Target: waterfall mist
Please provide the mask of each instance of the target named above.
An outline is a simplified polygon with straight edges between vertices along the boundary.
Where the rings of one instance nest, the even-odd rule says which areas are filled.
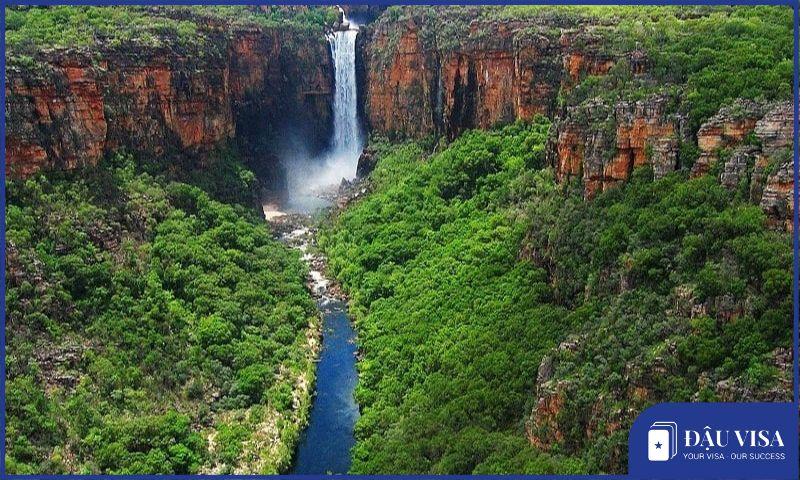
[[[343,178],[349,180],[355,178],[358,158],[363,148],[363,136],[357,110],[357,84],[355,64],[355,46],[358,26],[343,17],[343,29],[336,31],[328,36],[334,67],[335,90],[333,100],[333,136],[328,150],[320,156],[315,158],[306,154],[305,148],[296,142],[282,154],[283,163],[287,173],[289,195],[302,194],[333,185],[338,185]]]

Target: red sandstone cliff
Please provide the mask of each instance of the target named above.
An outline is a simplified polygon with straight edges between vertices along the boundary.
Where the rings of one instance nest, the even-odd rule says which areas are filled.
[[[602,51],[602,44],[589,27],[567,28],[531,21],[450,21],[458,30],[442,34],[434,18],[408,16],[396,21],[380,20],[363,32],[365,70],[364,99],[367,121],[373,131],[394,137],[420,137],[433,133],[440,133],[452,138],[468,128],[486,128],[520,119],[529,119],[536,114],[553,115],[560,87],[570,88],[587,75],[605,74],[616,63],[617,58]],[[643,71],[644,59],[637,53],[634,71]]]
[[[634,168],[648,164],[652,166],[657,179],[677,168],[679,142],[685,140],[683,131],[684,118],[668,108],[677,100],[671,94],[658,94],[639,101],[622,101],[612,104],[598,99],[568,108],[554,122],[548,154],[560,180],[578,177],[583,179],[586,197],[591,198],[599,192],[628,179]]]
[[[717,161],[721,150],[742,142],[749,133],[753,132],[757,121],[763,114],[764,106],[756,102],[744,100],[740,100],[731,106],[722,108],[719,112],[702,125],[697,133],[697,141],[701,154],[692,169],[692,175],[696,176],[708,172],[709,168]]]
[[[730,156],[719,177],[733,189],[732,178],[746,174],[751,181],[751,201],[761,205],[775,226],[788,227],[791,216],[792,165],[776,157],[791,146],[791,135],[785,132],[791,125],[791,107],[787,104],[769,115],[767,105],[742,100],[724,108],[696,131],[688,131],[686,118],[680,114],[681,90],[673,86],[639,100],[582,99],[568,97],[588,75],[627,75],[652,89],[652,79],[648,79],[648,57],[640,50],[611,53],[599,25],[559,25],[557,19],[515,21],[468,21],[468,11],[462,12],[463,18],[434,19],[423,10],[410,10],[383,17],[360,34],[364,69],[361,93],[366,120],[373,132],[393,137],[420,137],[435,134],[453,138],[468,128],[487,128],[544,113],[554,119],[547,153],[559,179],[580,178],[587,199],[628,179],[634,168],[651,164],[656,179],[686,165],[678,165],[681,145],[697,143],[701,155],[691,167],[692,175],[706,174],[722,152]],[[765,138],[763,147],[746,159],[743,145],[751,134]]]
[[[205,25],[199,48],[181,46],[179,40],[161,42],[167,47],[143,47],[135,45],[99,46],[92,52],[66,49],[41,52],[35,57],[33,66],[8,65],[5,85],[7,98],[6,172],[14,176],[25,176],[43,168],[69,168],[96,163],[105,153],[122,147],[145,154],[160,155],[168,151],[201,157],[241,130],[266,134],[274,123],[293,114],[309,124],[324,139],[330,126],[330,95],[332,84],[329,50],[324,38],[314,38],[285,29],[215,25]]]
[[[442,134],[452,139],[467,128],[486,128],[543,113],[554,118],[547,156],[559,179],[581,178],[587,199],[627,179],[635,167],[650,164],[657,179],[678,168],[680,144],[696,140],[701,154],[691,169],[694,175],[705,173],[725,154],[719,179],[733,189],[743,175],[750,179],[750,198],[764,209],[775,226],[790,227],[793,164],[785,153],[791,145],[791,108],[787,103],[775,108],[744,100],[722,109],[696,132],[686,132],[685,119],[679,113],[680,92],[658,93],[636,101],[592,99],[559,105],[558,96],[574,91],[587,75],[605,75],[616,66],[631,75],[647,77],[647,58],[640,50],[611,55],[592,25],[568,26],[530,21],[470,21],[464,18],[448,23],[453,31],[437,31],[441,24],[425,16],[383,17],[359,34],[360,99],[366,122],[373,132],[398,137]],[[37,55],[35,68],[10,65],[7,70],[7,173],[25,176],[43,167],[68,168],[94,163],[108,151],[122,147],[157,156],[168,151],[200,157],[234,135],[251,145],[275,132],[275,124],[295,116],[321,144],[329,137],[332,70],[326,41],[289,30],[207,24],[202,32],[212,50],[181,47],[177,39],[161,43],[172,47],[142,49],[131,45],[112,48],[103,46],[93,54],[71,50],[51,51]],[[763,146],[756,148],[746,141],[755,134]]]
[[[655,178],[660,178],[680,167],[678,157],[681,143],[693,141],[691,133],[686,131],[686,120],[671,107],[680,99],[671,95],[659,94],[635,102],[621,101],[611,104],[597,98],[575,106],[567,107],[554,120],[548,150],[549,163],[554,166],[558,180],[582,178],[586,199],[594,197],[597,193],[627,180],[636,166],[652,165]],[[770,105],[738,99],[733,105],[725,107],[701,126],[696,135],[700,155],[690,169],[693,176],[709,173],[723,155],[725,160],[714,173],[727,188],[735,189],[743,181],[748,183],[750,201],[761,206],[775,228],[790,229],[792,214],[792,106],[789,101]]]

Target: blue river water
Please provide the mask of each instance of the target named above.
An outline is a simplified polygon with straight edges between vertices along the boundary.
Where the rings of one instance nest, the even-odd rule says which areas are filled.
[[[350,450],[354,444],[354,425],[360,415],[353,394],[357,382],[355,333],[346,312],[346,304],[338,300],[323,299],[320,303],[320,309],[323,314],[323,341],[316,373],[316,395],[313,402],[309,423],[301,437],[291,474],[306,474],[347,473],[351,464]]]

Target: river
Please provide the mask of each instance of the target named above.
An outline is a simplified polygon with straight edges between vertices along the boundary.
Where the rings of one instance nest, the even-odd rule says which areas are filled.
[[[315,244],[314,216],[329,206],[331,201],[311,195],[306,195],[276,202],[265,202],[263,207],[265,216],[277,232],[284,232],[279,236],[286,244],[303,252],[303,258],[309,266],[309,287],[317,301],[322,317],[322,345],[316,369],[315,395],[313,401],[308,425],[299,441],[291,474],[310,474],[347,473],[351,463],[350,450],[354,444],[354,426],[359,416],[359,410],[354,398],[354,391],[358,377],[356,366],[356,335],[347,313],[347,303],[324,275],[325,258],[310,247]]]
[[[342,474],[348,472],[351,462],[350,450],[355,443],[354,426],[360,414],[353,395],[358,379],[356,367],[356,335],[347,313],[347,304],[343,297],[325,275],[325,258],[313,248],[315,240],[314,218],[331,205],[330,196],[320,195],[320,191],[330,191],[344,178],[349,180],[355,177],[358,158],[363,148],[363,138],[357,112],[357,93],[355,69],[355,41],[359,26],[348,22],[343,12],[340,28],[328,36],[335,72],[333,107],[334,118],[331,148],[321,157],[289,167],[289,192],[277,200],[265,201],[263,205],[264,215],[287,244],[302,251],[304,260],[309,264],[309,286],[317,301],[322,317],[322,346],[317,364],[315,391],[308,424],[299,441],[291,474]]]
[[[297,451],[295,462],[291,473],[298,474],[347,473],[351,464],[350,450],[354,444],[354,426],[359,414],[358,408],[353,396],[353,392],[357,382],[357,375],[355,363],[355,333],[346,312],[346,303],[335,299],[326,299],[319,302],[323,318],[323,342],[316,374],[316,393],[311,412],[309,424],[302,436]]]

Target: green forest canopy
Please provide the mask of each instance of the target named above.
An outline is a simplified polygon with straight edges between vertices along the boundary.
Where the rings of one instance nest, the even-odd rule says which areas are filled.
[[[636,170],[629,183],[586,203],[571,185],[558,186],[542,158],[549,122],[541,119],[491,132],[469,132],[433,157],[422,144],[379,145],[381,160],[371,180],[375,192],[340,215],[322,233],[321,244],[330,257],[332,271],[350,293],[363,356],[357,397],[364,412],[357,426],[354,473],[568,473],[625,471],[626,433],[632,419],[622,408],[638,411],[657,401],[717,400],[720,382],[758,398],[787,395],[774,352],[790,346],[790,250],[787,234],[767,230],[763,213],[709,176],[689,180],[682,171],[655,182],[648,167]],[[102,167],[68,175],[51,173],[8,184],[7,236],[8,400],[7,466],[10,472],[192,473],[220,463],[230,470],[244,456],[242,445],[273,410],[291,418],[291,378],[312,371],[303,341],[315,309],[303,285],[304,270],[295,254],[272,241],[265,226],[244,207],[230,205],[254,178],[240,166],[224,163],[215,173],[234,185],[217,186],[205,176],[191,179],[198,187],[139,171],[125,155]],[[476,8],[483,19],[531,18],[594,22],[608,54],[617,55],[638,48],[648,53],[649,77],[638,80],[619,67],[602,77],[589,77],[560,100],[575,104],[592,97],[636,98],[667,86],[682,89],[690,131],[734,98],[781,99],[791,96],[791,9],[780,7],[558,7],[513,6]],[[202,43],[198,25],[183,7],[14,7],[6,10],[8,53],[91,45],[96,41],[157,43],[166,38]],[[334,10],[195,6],[195,15],[263,25],[294,25],[320,34]],[[566,398],[554,422],[560,439],[529,415],[538,396],[557,384]],[[386,15],[429,12],[438,35],[467,30],[460,7],[435,10],[392,8]],[[299,431],[296,422],[281,423],[284,448],[273,462],[276,471],[286,466]],[[545,359],[552,364],[551,379],[537,386],[538,368]],[[545,439],[548,447],[534,450],[526,435]],[[588,429],[610,432],[602,439],[587,440]],[[217,448],[210,453],[206,434],[215,431]],[[645,393],[633,399],[629,384]]]
[[[322,35],[324,26],[332,23],[336,18],[336,11],[331,7],[247,6],[162,6],[156,7],[134,6],[53,6],[49,7],[6,7],[6,45],[11,53],[21,49],[30,52],[52,47],[77,47],[94,45],[103,41],[115,46],[123,42],[134,42],[147,45],[163,44],[164,38],[175,39],[182,43],[203,42],[204,38],[199,31],[202,27],[203,20],[208,18],[241,25],[251,24],[269,27],[288,27],[306,29]]]
[[[299,412],[292,405],[293,382],[301,374],[313,379],[313,366],[305,334],[317,310],[304,285],[305,269],[296,253],[273,240],[264,222],[245,207],[220,203],[196,187],[137,172],[130,157],[119,155],[105,165],[67,174],[54,172],[8,183],[7,236],[7,469],[14,473],[195,473],[211,464],[236,465],[243,441],[253,434],[253,425],[241,434],[240,424],[277,412],[282,442],[287,444],[272,461],[273,469],[286,468],[309,402],[307,394]],[[206,434],[218,430],[216,453],[210,453]],[[252,182],[252,176],[242,175],[229,181]],[[249,191],[247,183],[239,183],[239,190]]]
[[[494,132],[469,131],[440,153],[427,157],[420,145],[380,146],[382,154],[373,178],[374,193],[343,212],[323,232],[320,243],[329,256],[331,271],[349,292],[363,357],[356,397],[363,412],[356,429],[357,443],[353,453],[353,473],[539,473],[624,472],[628,428],[635,414],[618,415],[620,407],[635,413],[658,401],[716,400],[712,385],[724,379],[758,394],[768,394],[786,374],[773,367],[773,349],[791,346],[790,251],[787,234],[768,231],[762,211],[721,187],[712,175],[690,180],[680,171],[654,182],[649,167],[637,170],[628,185],[603,193],[588,203],[575,188],[557,185],[542,156],[549,123],[540,118],[530,125],[516,124]],[[564,435],[544,452],[531,447],[524,430],[536,401],[537,373],[545,355],[551,356],[555,380],[569,390],[555,423]],[[683,291],[694,305],[707,305],[705,312],[695,317],[674,308]],[[587,441],[590,420],[596,429],[612,428],[602,441]],[[643,386],[647,394],[638,400],[627,393],[628,382]],[[670,348],[662,374],[647,369]],[[552,349],[569,337],[578,345],[572,350]],[[547,439],[549,434],[533,422],[531,433]]]

